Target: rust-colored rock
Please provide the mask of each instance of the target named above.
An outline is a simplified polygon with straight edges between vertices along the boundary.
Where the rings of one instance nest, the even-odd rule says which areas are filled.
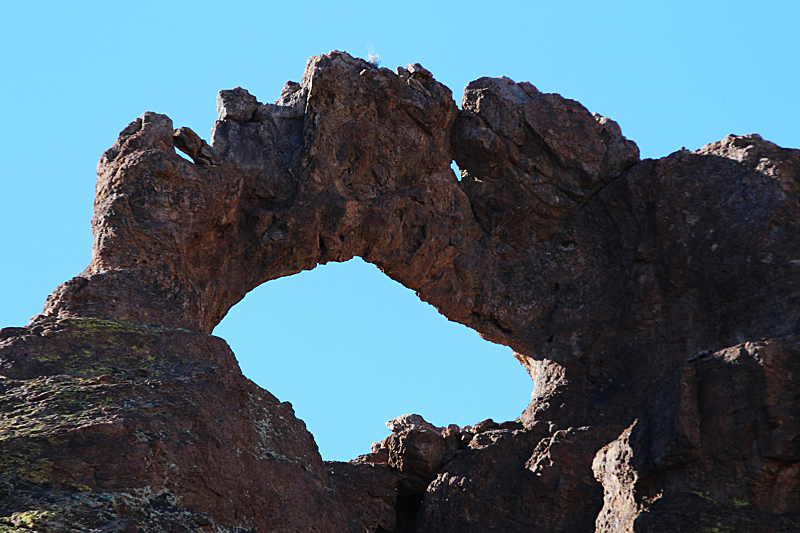
[[[392,72],[341,52],[311,58],[301,83],[288,82],[275,104],[263,104],[241,87],[220,92],[217,121],[210,145],[186,128],[175,129],[167,116],[147,113],[129,125],[99,162],[92,262],[83,273],[56,289],[41,316],[25,329],[5,331],[0,358],[9,398],[24,398],[28,380],[73,381],[95,366],[95,356],[58,366],[50,360],[50,344],[77,347],[73,329],[82,319],[137,328],[158,356],[179,362],[169,339],[185,338],[189,351],[161,385],[136,381],[134,361],[123,374],[86,375],[87,407],[70,407],[45,430],[59,439],[75,431],[63,416],[79,412],[89,432],[114,445],[116,463],[81,441],[58,440],[74,450],[72,463],[48,447],[32,460],[41,477],[27,480],[17,469],[4,477],[6,522],[20,528],[21,516],[84,484],[103,497],[105,527],[154,529],[186,512],[188,531],[230,527],[258,530],[481,532],[486,531],[690,531],[702,527],[786,532],[799,528],[798,331],[800,327],[800,151],[781,148],[754,135],[732,136],[694,152],[680,151],[662,159],[639,161],[637,148],[610,119],[592,114],[576,102],[503,78],[482,78],[468,85],[460,112],[449,91],[418,64]],[[209,333],[231,307],[259,283],[357,255],[373,263],[448,316],[513,349],[536,383],[533,400],[518,421],[436,429],[409,416],[394,421],[391,435],[353,463],[322,466],[310,436],[288,410],[242,379],[230,356]],[[207,430],[217,412],[233,407],[243,413],[266,411],[285,439],[264,449],[291,459],[285,463],[258,456],[259,418],[235,418],[226,437]],[[113,347],[100,335],[84,346],[111,360],[136,360],[136,342],[123,336]],[[168,432],[145,445],[129,436],[162,420],[150,405],[167,405]],[[138,469],[150,451],[178,466],[178,475]],[[37,444],[36,435],[5,432],[1,442],[18,450]],[[186,435],[196,447],[184,450],[177,429],[194,420]],[[219,478],[190,477],[191,464],[206,468]],[[191,380],[202,379],[207,395],[199,398]],[[102,400],[113,389],[111,414],[104,413]],[[449,168],[454,158],[462,172],[460,182]],[[34,409],[26,420],[50,421]],[[240,472],[260,476],[254,486]],[[141,498],[125,508],[126,494]],[[195,162],[176,155],[176,146]]]

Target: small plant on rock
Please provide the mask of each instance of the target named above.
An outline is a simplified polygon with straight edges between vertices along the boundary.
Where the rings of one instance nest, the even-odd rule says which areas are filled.
[[[367,58],[368,62],[377,67],[380,65],[381,57],[373,47],[370,43],[368,46],[368,54]]]

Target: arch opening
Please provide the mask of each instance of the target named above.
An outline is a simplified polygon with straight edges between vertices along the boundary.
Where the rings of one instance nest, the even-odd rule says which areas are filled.
[[[527,372],[514,358],[510,348],[483,340],[474,330],[448,320],[431,305],[421,301],[413,291],[388,278],[376,267],[356,257],[344,263],[329,263],[305,272],[263,283],[233,307],[213,333],[229,342],[245,375],[283,401],[292,402],[297,417],[303,420],[314,437],[324,460],[346,461],[368,452],[371,444],[389,435],[385,422],[402,414],[418,413],[435,425],[472,425],[490,417],[498,422],[518,418],[529,402],[533,385]]]

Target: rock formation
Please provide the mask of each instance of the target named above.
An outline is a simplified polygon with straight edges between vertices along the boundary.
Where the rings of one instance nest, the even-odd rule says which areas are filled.
[[[637,148],[611,119],[594,115],[578,103],[505,78],[482,78],[467,85],[460,111],[449,90],[418,64],[390,71],[338,51],[310,59],[301,83],[288,82],[275,104],[261,104],[243,88],[221,91],[211,144],[156,113],[146,113],[124,129],[98,165],[92,264],[49,296],[44,312],[25,327],[1,331],[0,526],[9,531],[193,531],[442,532],[795,531],[800,529],[800,301],[800,151],[781,148],[754,135],[728,137],[694,152],[681,151],[659,160],[639,160]],[[351,463],[323,463],[308,432],[289,407],[243,378],[227,345],[209,334],[230,308],[253,288],[266,281],[357,255],[374,264],[450,318],[475,329],[486,339],[511,346],[536,383],[534,399],[517,421],[436,428],[413,414],[390,422],[391,435]],[[454,159],[462,172],[459,180],[449,167]]]

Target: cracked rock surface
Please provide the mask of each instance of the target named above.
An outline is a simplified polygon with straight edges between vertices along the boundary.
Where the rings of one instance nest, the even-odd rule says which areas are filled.
[[[98,164],[92,263],[51,295],[42,314],[24,328],[5,328],[0,335],[0,385],[2,391],[0,523],[10,531],[166,531],[577,532],[734,530],[793,531],[800,529],[800,381],[798,334],[800,327],[800,151],[778,147],[755,134],[729,137],[693,152],[683,150],[658,160],[639,160],[638,149],[611,119],[590,113],[580,103],[504,78],[482,78],[468,84],[459,111],[449,90],[417,63],[393,72],[340,52],[310,58],[301,83],[288,82],[274,104],[263,104],[242,88],[220,91],[211,143],[159,114],[147,112],[126,127]],[[226,344],[210,334],[229,309],[260,283],[356,255],[373,263],[449,318],[475,329],[486,339],[510,346],[536,383],[533,400],[516,421],[436,428],[414,414],[390,422],[391,435],[351,463],[322,463],[312,438],[287,406],[243,378]]]

